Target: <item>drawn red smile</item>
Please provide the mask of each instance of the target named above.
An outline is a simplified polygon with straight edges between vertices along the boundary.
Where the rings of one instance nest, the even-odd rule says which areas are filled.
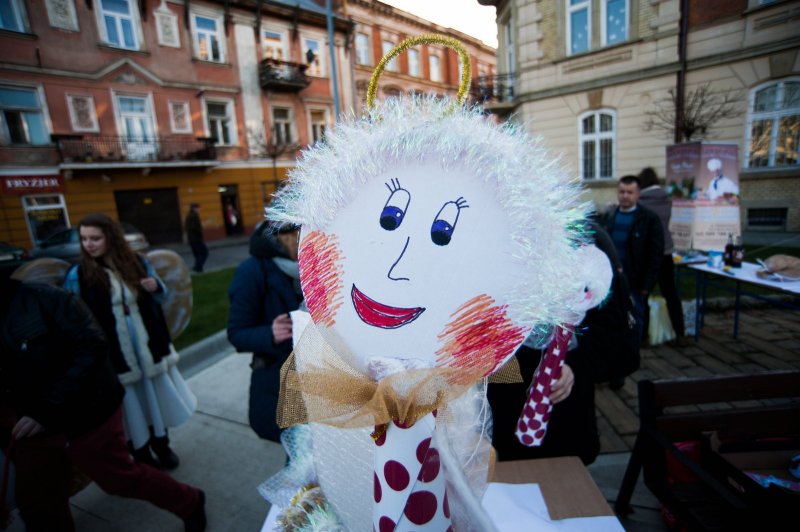
[[[404,308],[394,307],[382,304],[368,297],[360,291],[359,291],[353,283],[351,295],[354,307],[360,319],[369,325],[381,328],[390,329],[398,328],[415,320],[426,309],[421,307],[411,308]]]

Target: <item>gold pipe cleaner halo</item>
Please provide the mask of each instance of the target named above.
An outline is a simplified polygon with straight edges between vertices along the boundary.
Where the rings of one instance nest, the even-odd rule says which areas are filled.
[[[459,105],[463,105],[471,84],[471,66],[467,50],[460,41],[445,35],[437,34],[428,34],[419,36],[406,38],[387,53],[383,57],[374,70],[370,80],[367,95],[367,108],[372,109],[374,105],[377,91],[378,80],[388,63],[398,55],[410,48],[422,44],[438,44],[446,46],[454,50],[458,53],[462,66],[462,73],[458,92],[455,99]]]

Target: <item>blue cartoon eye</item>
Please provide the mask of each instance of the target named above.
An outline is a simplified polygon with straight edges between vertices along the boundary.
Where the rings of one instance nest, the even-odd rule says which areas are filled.
[[[390,182],[385,184],[391,193],[380,215],[380,223],[381,227],[388,231],[392,231],[401,225],[410,202],[410,193],[400,186],[399,180],[393,178]]]
[[[463,198],[459,198],[455,201],[450,201],[445,203],[436,215],[431,227],[431,239],[433,243],[440,246],[444,246],[449,244],[452,238],[458,219],[461,208],[467,208],[466,202]]]

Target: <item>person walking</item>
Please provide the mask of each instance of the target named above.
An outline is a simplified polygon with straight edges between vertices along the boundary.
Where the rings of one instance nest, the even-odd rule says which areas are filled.
[[[209,253],[208,248],[204,241],[203,229],[199,214],[200,206],[196,203],[191,203],[190,208],[185,219],[184,226],[188,242],[191,248],[195,262],[192,270],[198,273],[202,273],[204,265],[208,257]]]
[[[187,386],[177,368],[178,354],[174,349],[160,303],[167,298],[167,289],[147,260],[130,249],[117,222],[104,214],[91,214],[80,221],[78,227],[81,243],[81,262],[67,271],[64,288],[80,296],[90,309],[101,326],[110,345],[111,360],[125,389],[123,409],[126,429],[135,461],[171,470],[179,465],[179,458],[169,446],[167,427],[175,427],[187,421],[196,409],[197,400]]]
[[[669,227],[671,215],[672,202],[664,189],[660,184],[657,174],[653,168],[647,167],[642,170],[638,177],[642,188],[639,199],[639,204],[644,206],[656,213],[660,221],[663,234],[664,248],[661,264],[657,277],[657,281],[661,294],[665,299],[671,323],[676,336],[675,343],[680,346],[688,345],[689,340],[685,335],[684,314],[675,283],[674,263],[672,257],[674,247]]]
[[[59,288],[42,284],[24,284],[4,276],[0,280],[3,296],[0,300],[0,440],[15,465],[16,475],[14,491],[19,512],[28,532],[72,532],[75,528],[69,505],[69,487],[73,464],[110,494],[144,500],[173,513],[183,520],[186,532],[201,532],[206,529],[205,496],[202,490],[177,481],[157,469],[132,461],[125,440],[121,405],[125,392],[109,360],[109,347],[99,326],[89,310],[78,298]]]
[[[298,240],[299,230],[296,226],[287,225],[275,230],[268,222],[263,222],[250,237],[250,257],[240,264],[229,287],[230,308],[227,330],[228,340],[240,352],[253,352],[249,402],[249,421],[252,428],[261,438],[279,442],[281,430],[277,425],[276,416],[280,386],[280,370],[292,349],[292,323],[289,313],[298,309],[303,299],[299,281],[298,254]]]

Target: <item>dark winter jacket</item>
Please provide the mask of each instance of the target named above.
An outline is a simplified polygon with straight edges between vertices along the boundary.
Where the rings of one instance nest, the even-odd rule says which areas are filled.
[[[671,216],[672,200],[661,186],[655,185],[641,191],[638,204],[646,207],[654,212],[658,216],[661,223],[664,237],[664,255],[671,255],[674,246],[669,228],[669,224]]]
[[[250,243],[251,256],[240,264],[229,287],[230,308],[227,331],[229,341],[239,352],[252,352],[258,357],[283,362],[292,350],[291,341],[285,341],[277,345],[273,344],[272,322],[278,316],[298,309],[302,299],[293,288],[293,279],[281,271],[272,260],[275,256],[288,258],[288,254],[274,235],[266,235],[263,225],[251,236]]]
[[[117,334],[116,319],[112,309],[111,292],[104,287],[96,285],[90,286],[86,283],[78,264],[68,271],[65,281],[65,288],[79,295],[90,309],[103,330],[109,345],[112,364],[125,383],[131,378],[131,368],[122,349]],[[146,341],[153,361],[143,361],[142,368],[158,365],[164,358],[172,354],[170,334],[160,302],[155,295],[145,290],[139,290],[136,300],[137,306],[147,333]],[[147,274],[156,278],[159,283],[158,293],[164,293],[166,289],[148,261],[140,255],[136,255]],[[133,372],[138,374],[138,369]]]
[[[202,224],[198,214],[193,209],[190,210],[185,219],[184,228],[187,236],[187,240],[189,243],[202,242],[204,241],[203,230]]]
[[[664,251],[664,236],[659,218],[654,212],[639,204],[634,211],[634,218],[628,236],[626,247],[626,267],[630,289],[635,293],[643,291],[651,292],[653,287],[656,283]],[[619,208],[615,208],[606,213],[601,221],[601,225],[609,234],[613,234],[614,220]]]
[[[86,306],[75,296],[54,286],[39,284],[24,284],[10,280],[2,287],[3,296],[0,305],[0,383],[2,387],[2,403],[11,407],[18,418],[27,416],[39,422],[49,433],[65,433],[69,439],[86,434],[106,421],[120,407],[124,393],[108,357],[108,347],[101,329]]]

